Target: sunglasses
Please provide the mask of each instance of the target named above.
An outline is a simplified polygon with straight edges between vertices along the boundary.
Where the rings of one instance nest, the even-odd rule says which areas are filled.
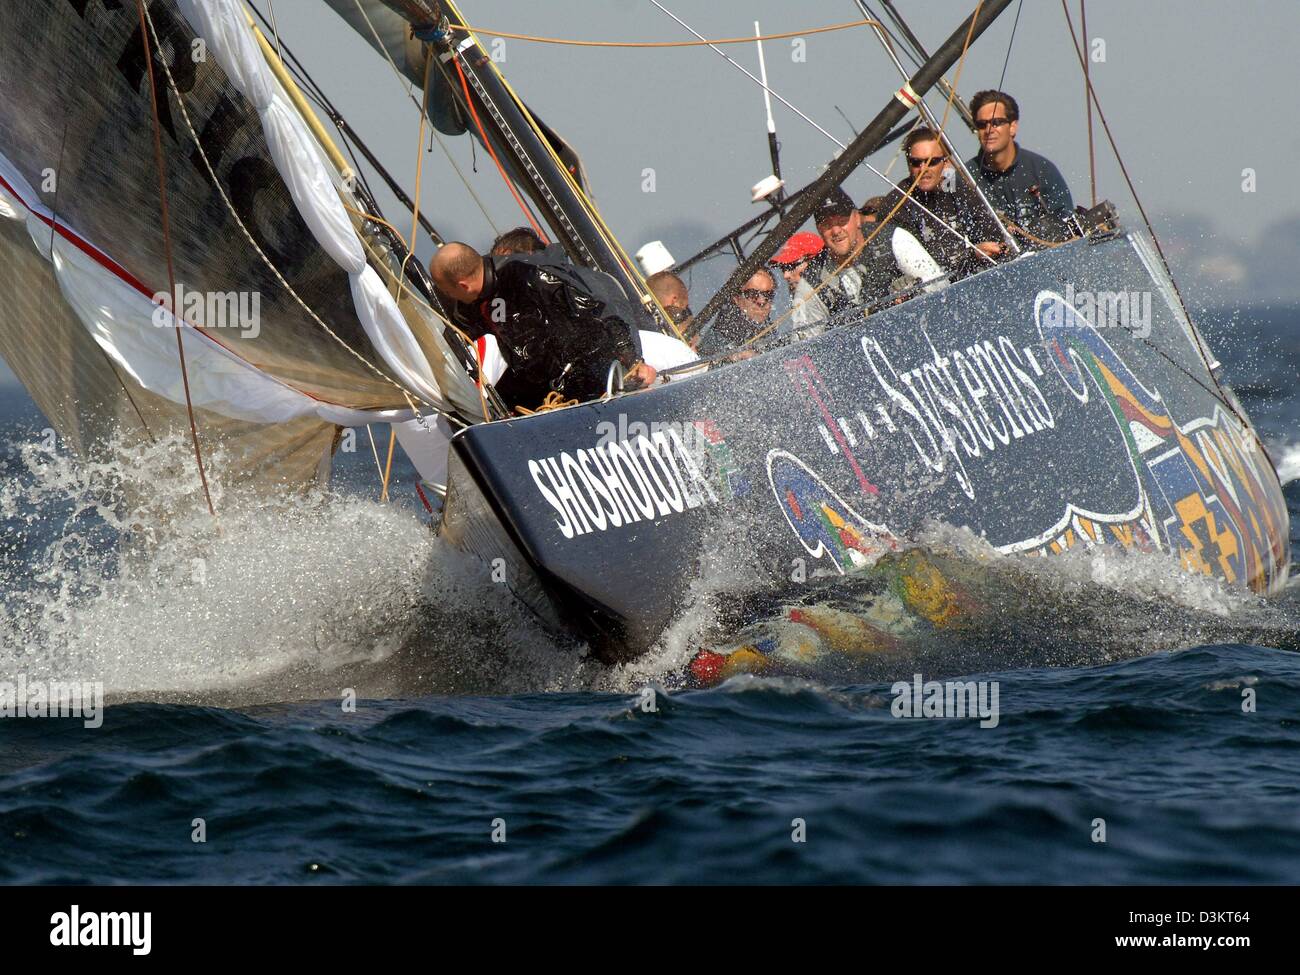
[[[974,123],[977,130],[982,131],[991,126],[995,128],[1007,124],[1012,120],[1006,117],[1001,117],[984,120],[978,120]]]
[[[909,155],[907,158],[909,166],[913,168],[922,167],[926,167],[932,165],[936,165],[942,162],[947,158],[946,155],[942,155],[930,157],[915,157]]]
[[[761,301],[765,301],[769,302],[773,300],[775,292],[774,290],[755,289],[743,289],[738,292],[740,296],[756,302]]]

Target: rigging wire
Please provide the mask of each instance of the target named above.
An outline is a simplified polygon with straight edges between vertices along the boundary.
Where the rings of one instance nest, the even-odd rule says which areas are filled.
[[[860,6],[871,16],[880,22],[879,29],[883,31],[890,41],[890,46],[896,52],[900,51],[912,64],[915,69],[920,69],[922,60],[918,53],[913,50],[910,44],[903,43],[903,39],[893,32],[876,13],[873,7],[869,6],[865,0],[858,0]]]
[[[534,228],[544,221],[530,196],[516,197],[522,200],[526,211],[525,215]],[[457,88],[456,81],[448,71],[440,57],[434,64],[442,75],[449,91],[455,92]],[[480,141],[472,137],[467,141],[471,150],[472,170],[475,174],[479,173],[477,166],[477,147]],[[513,92],[509,92],[517,103],[522,112],[524,108],[522,103]],[[504,83],[504,78],[499,76],[500,80]],[[547,234],[540,235],[545,239]],[[476,81],[475,88],[479,86]],[[521,182],[515,185],[523,185]],[[506,89],[510,87],[505,84]],[[465,123],[468,129],[468,122]]]
[[[881,4],[903,40],[912,52],[912,60],[918,69],[929,59],[929,55],[916,36],[894,7],[892,0],[880,0]],[[967,125],[974,134],[974,121],[969,111],[963,103],[958,100],[957,107]],[[943,78],[936,84],[940,94],[948,94],[948,83]],[[871,11],[863,10],[869,15],[873,15]],[[860,9],[862,0],[858,0]]]
[[[387,502],[390,482],[393,458],[397,441],[395,424],[390,424],[390,441],[388,447],[386,464],[383,472],[382,485],[380,500],[381,503]]]
[[[277,57],[283,62],[283,57],[274,8],[274,0],[267,0],[269,10],[270,14],[272,31],[275,38],[276,44]]]
[[[1267,457],[1268,451],[1258,433],[1236,406],[1223,393],[1219,380],[1210,364],[1211,359],[1191,316],[1154,228],[1132,182],[1085,66],[1085,51],[1080,48],[1066,0],[1062,0],[1062,8],[1075,52],[1085,76],[1097,114],[1122,174],[1150,236],[1169,284],[1176,298],[1207,373],[1214,384],[1213,389],[1148,338],[1139,338],[1142,342],[1217,400],[1241,423]]]
[[[831,141],[841,149],[846,148],[846,144],[842,143],[829,132],[773,89],[766,85],[746,68],[706,39],[697,31],[668,9],[658,0],[648,0],[655,6],[689,32],[708,45],[717,53],[802,119]],[[752,41],[753,37],[745,40]]]
[[[946,131],[946,127],[964,66],[965,59],[974,31],[976,21],[982,8],[984,0],[979,0],[975,10],[971,16],[967,35],[964,41],[961,58],[958,62],[954,78],[949,87],[950,92],[945,107],[944,113],[939,125],[941,131]]]
[[[1000,77],[997,90],[1003,90],[1003,86],[1007,72],[1016,34],[1021,12],[1023,8],[1024,0],[1020,0],[1017,6],[1017,10],[1015,16],[1002,71]]]
[[[692,41],[635,42],[625,41],[596,41],[537,36],[499,31],[480,27],[465,26],[466,31],[504,38],[555,45],[612,48],[677,48],[739,44],[807,36],[869,25],[872,21],[864,19],[825,26],[766,35],[736,38],[708,39],[702,38]]]
[[[507,187],[532,227],[545,242],[549,237],[542,229],[531,211],[525,204],[514,183],[509,177],[494,149],[474,106],[467,80],[457,58],[452,58],[462,87],[467,105],[480,134],[483,142]],[[432,52],[428,55],[432,60]]]
[[[155,152],[160,202],[161,226],[170,293],[174,305],[177,295],[172,248],[169,205],[166,186],[166,165],[162,147],[157,86],[153,68],[153,47],[150,42],[149,32],[152,27],[151,21],[146,24],[147,15],[143,0],[136,0],[144,46],[144,58],[148,72]],[[179,362],[193,447],[206,503],[211,516],[216,516],[200,447],[189,384],[187,366],[183,344],[183,329],[177,325],[176,333]]]
[[[500,230],[492,219],[490,214],[473,188],[437,131],[436,126],[430,126],[430,132],[446,157],[448,161],[495,235],[499,235]],[[399,83],[416,108],[420,109],[419,103],[411,93],[408,81],[402,74],[359,0],[353,0],[372,35],[378,49],[383,53]]]
[[[1090,79],[1085,70],[1085,77],[1097,114],[1125,181],[1154,244],[1184,315],[1189,322],[1193,321],[1175,278],[1151,221],[1137,193],[1136,188],[1128,172]],[[1062,0],[1062,7],[1073,45],[1081,67],[1085,68],[1085,52],[1080,48],[1066,0]],[[1207,370],[1213,377],[1213,371],[1210,367],[1210,360],[1200,339],[1198,331],[1193,327],[1193,334],[1197,336],[1197,346]]]
[[[1085,0],[1079,0],[1081,20],[1081,31],[1084,47],[1084,64],[1085,96],[1088,142],[1091,204],[1094,208],[1097,204],[1096,175],[1093,128],[1092,98],[1089,63],[1090,62],[1089,39],[1086,23],[1086,5]]]
[[[371,424],[367,423],[366,428],[372,450],[377,472],[381,481],[383,477],[383,469],[377,453],[377,449]]]
[[[408,263],[414,255],[414,249],[416,245],[419,227],[419,214],[422,185],[422,168],[424,152],[424,130],[427,114],[431,56],[428,56],[425,65],[423,94],[418,135],[416,143],[417,147],[414,198],[412,209],[412,226],[410,242],[405,248],[406,252],[397,276],[397,290],[394,298],[399,304],[406,285],[406,271]],[[387,480],[385,479],[385,497],[387,492]]]

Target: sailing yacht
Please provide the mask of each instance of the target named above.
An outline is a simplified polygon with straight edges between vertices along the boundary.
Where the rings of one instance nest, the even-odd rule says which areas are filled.
[[[939,288],[929,279],[878,308],[848,310],[812,334],[790,334],[742,359],[681,363],[650,390],[623,391],[614,369],[603,398],[521,416],[506,411],[484,373],[481,351],[457,332],[429,278],[308,100],[329,101],[265,35],[238,0],[158,0],[137,4],[32,0],[0,12],[0,350],[65,441],[91,455],[115,437],[188,440],[205,490],[209,472],[256,492],[286,490],[325,477],[340,428],[385,423],[443,499],[438,530],[447,543],[501,569],[513,593],[551,628],[578,636],[608,663],[641,655],[675,618],[706,561],[729,557],[780,587],[797,564],[824,575],[855,573],[906,547],[921,526],[937,520],[975,533],[996,553],[1045,557],[1079,547],[1109,546],[1163,553],[1187,571],[1267,594],[1287,581],[1289,521],[1277,476],[1257,434],[1184,306],[1159,250],[1104,206],[1079,217],[1077,238],[1049,246],[1016,245],[1014,258]],[[450,0],[329,0],[329,4],[424,92],[423,124],[478,140],[574,263],[609,275],[638,310],[644,334],[679,338],[636,264],[599,215],[575,150],[514,91]],[[767,230],[698,317],[703,322],[807,220],[818,202],[921,111],[924,97],[1010,3],[987,0],[909,75],[862,131],[807,188],[771,196]],[[1109,327],[1077,297],[1147,295],[1141,328]],[[232,328],[212,303],[177,300],[188,294],[259,295],[257,328]],[[347,151],[368,152],[333,116]],[[370,156],[373,170],[420,210]],[[221,471],[204,468],[220,446]]]

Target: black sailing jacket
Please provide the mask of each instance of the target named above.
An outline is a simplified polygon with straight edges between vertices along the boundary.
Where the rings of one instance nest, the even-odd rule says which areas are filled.
[[[536,407],[552,391],[583,402],[605,393],[610,365],[616,359],[627,369],[641,359],[637,312],[616,282],[606,274],[570,264],[557,246],[538,253],[484,261],[484,288],[473,306],[454,302],[453,316],[472,339],[488,333],[495,335],[508,368],[495,387],[508,406]]]

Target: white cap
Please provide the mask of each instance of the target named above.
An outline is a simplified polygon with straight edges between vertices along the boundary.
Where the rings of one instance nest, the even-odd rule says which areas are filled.
[[[769,175],[753,186],[751,192],[751,202],[757,202],[765,198],[778,190],[784,185],[784,181],[780,179],[775,175]]]
[[[649,276],[672,267],[676,262],[662,241],[654,240],[644,245],[636,252],[635,257],[644,275]]]

